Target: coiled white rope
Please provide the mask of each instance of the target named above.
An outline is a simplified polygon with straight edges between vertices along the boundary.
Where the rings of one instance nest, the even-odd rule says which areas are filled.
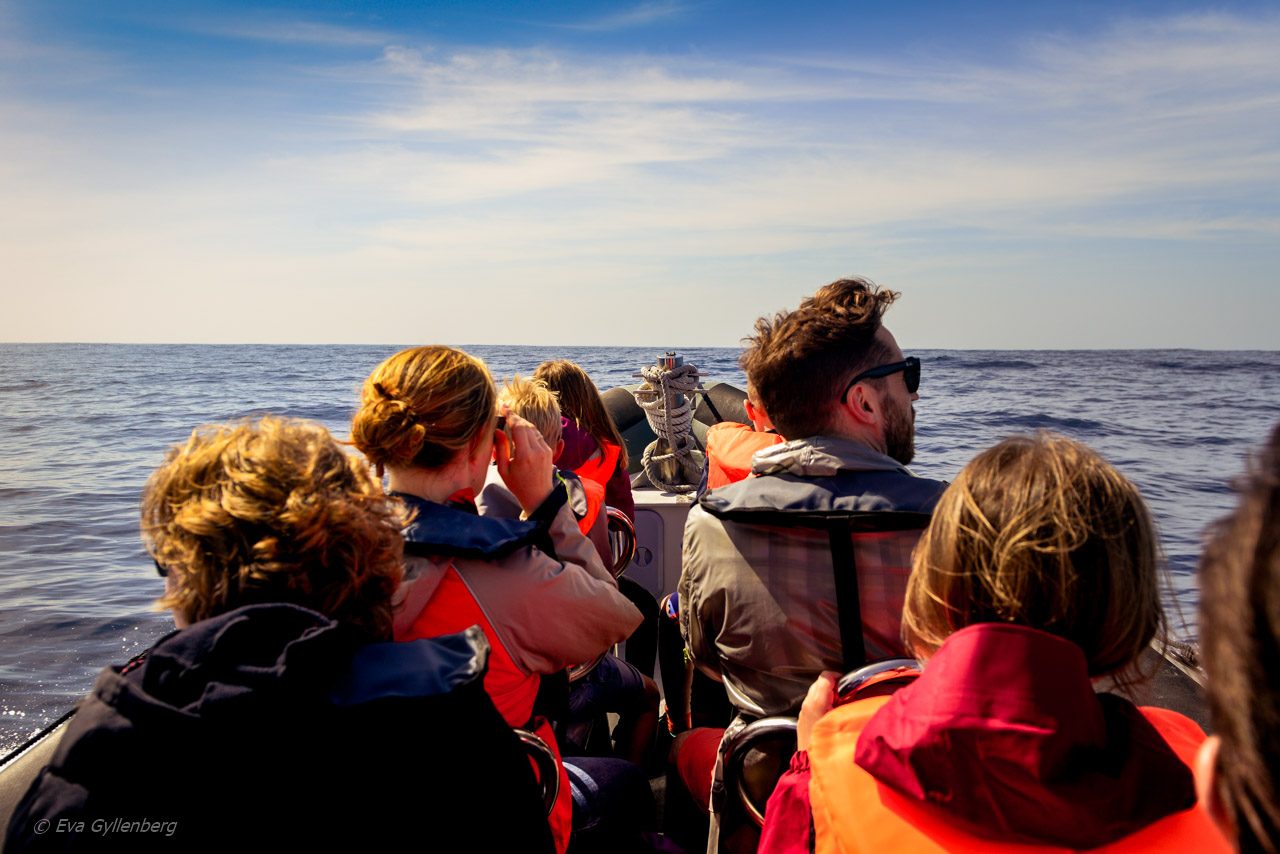
[[[669,369],[655,365],[643,367],[640,373],[646,382],[633,394],[637,403],[645,413],[648,423],[658,438],[647,446],[642,457],[643,470],[651,483],[661,489],[680,494],[694,493],[700,481],[704,462],[703,454],[695,449],[690,430],[693,420],[692,396],[699,386],[699,371],[692,363]]]

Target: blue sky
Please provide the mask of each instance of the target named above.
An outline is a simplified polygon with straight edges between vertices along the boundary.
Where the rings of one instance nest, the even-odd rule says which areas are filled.
[[[0,0],[0,341],[91,341],[735,345],[754,321],[844,274],[864,274],[905,294],[888,319],[904,347],[1280,347],[1280,6],[1254,3],[751,3],[658,1],[635,3],[122,3]]]

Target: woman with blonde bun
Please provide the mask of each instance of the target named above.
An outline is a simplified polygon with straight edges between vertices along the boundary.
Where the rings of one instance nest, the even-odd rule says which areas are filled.
[[[1109,675],[1116,684],[1133,683],[1139,658],[1164,627],[1154,526],[1137,488],[1097,454],[1067,437],[1043,432],[1004,440],[971,461],[944,493],[916,550],[903,613],[903,640],[925,667],[920,678],[891,696],[867,697],[832,710],[834,674],[823,674],[812,686],[799,714],[796,755],[769,803],[760,852],[1019,852],[1215,852],[1228,850],[1197,803],[1190,766],[1205,735],[1195,722],[1166,708],[1138,707],[1115,693],[1096,693],[1092,680]]]
[[[411,520],[405,531],[406,574],[396,597],[395,638],[406,641],[480,626],[494,648],[484,686],[509,724],[535,730],[555,749],[556,742],[548,722],[532,715],[542,677],[590,660],[629,635],[642,617],[621,593],[593,546],[581,533],[552,464],[552,452],[534,425],[516,415],[505,412],[500,423],[493,380],[482,360],[445,346],[422,346],[402,351],[378,365],[363,385],[361,406],[352,422],[352,442],[388,480],[388,489],[407,504]],[[474,503],[491,462],[523,510],[520,520],[479,516]],[[580,824],[568,776],[561,768],[560,797],[549,819],[559,851],[566,850],[571,826]]]

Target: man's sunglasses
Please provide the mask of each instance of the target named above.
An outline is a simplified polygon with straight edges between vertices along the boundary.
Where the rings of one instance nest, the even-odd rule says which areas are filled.
[[[921,373],[921,364],[918,357],[908,357],[904,361],[874,367],[860,373],[853,377],[845,388],[840,400],[841,404],[846,403],[848,394],[854,385],[863,380],[884,377],[899,372],[903,372],[905,385],[909,394],[914,394],[918,390]]]

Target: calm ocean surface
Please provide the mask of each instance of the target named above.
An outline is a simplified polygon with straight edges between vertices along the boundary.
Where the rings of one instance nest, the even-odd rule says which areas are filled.
[[[125,661],[172,627],[167,617],[149,609],[162,587],[138,539],[138,501],[141,488],[167,447],[184,439],[194,426],[270,412],[318,420],[345,439],[362,378],[382,359],[401,348],[390,346],[224,346],[0,345],[0,756],[66,710],[86,691],[100,667]],[[917,473],[949,480],[972,455],[1005,435],[1044,427],[1070,435],[1095,447],[1139,485],[1154,510],[1173,577],[1172,599],[1189,622],[1193,620],[1196,597],[1194,569],[1203,527],[1232,506],[1229,482],[1280,416],[1280,351],[925,351],[917,419]],[[568,357],[583,365],[602,389],[635,382],[630,374],[659,354],[660,348],[554,348],[479,346],[466,348],[486,360],[497,377],[530,372],[543,358]],[[743,385],[734,349],[688,349],[681,352],[710,379]],[[1193,624],[1177,632],[1194,640]]]

